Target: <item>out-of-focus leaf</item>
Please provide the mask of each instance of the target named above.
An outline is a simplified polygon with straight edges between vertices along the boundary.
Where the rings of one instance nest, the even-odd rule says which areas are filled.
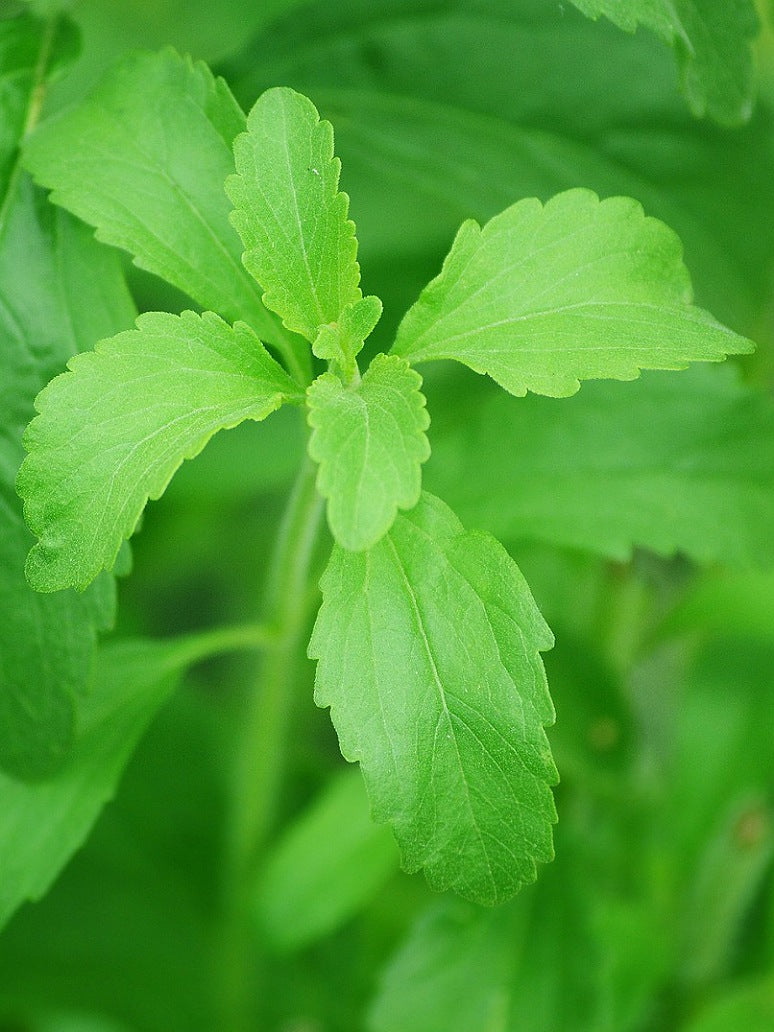
[[[24,900],[41,898],[74,851],[80,847],[105,803],[113,794],[122,771],[146,725],[171,690],[181,666],[178,644],[157,646],[146,642],[114,646],[104,650],[94,675],[94,688],[80,706],[78,735],[67,765],[56,777],[39,784],[22,784],[0,774],[0,871],[0,921],[3,925]]]
[[[17,165],[17,145],[33,103],[38,105],[43,95],[43,76],[56,70],[72,54],[73,28],[63,21],[56,32],[27,16],[0,22],[0,335],[2,370],[0,381],[0,603],[0,766],[19,777],[38,778],[52,773],[63,761],[72,742],[77,696],[83,692],[90,669],[97,630],[111,623],[115,601],[111,579],[104,578],[83,596],[70,592],[51,599],[34,594],[24,579],[24,555],[33,541],[22,519],[20,500],[14,492],[15,475],[23,456],[21,437],[24,424],[32,417],[34,396],[74,352],[129,325],[135,311],[114,255],[95,244],[89,230],[66,213],[52,210]]]
[[[698,1015],[680,1027],[680,1032],[763,1032],[769,1032],[774,1025],[774,981],[770,978],[765,978],[758,981],[739,985],[719,995],[701,1010]]]
[[[572,0],[576,7],[592,18],[604,15],[621,28],[632,33],[641,24],[653,30],[675,48],[680,61],[682,85],[692,111],[699,116],[707,114],[725,124],[733,124],[746,120],[751,113],[755,86],[751,42],[759,27],[753,0]]]
[[[350,770],[335,778],[288,829],[271,852],[259,882],[256,899],[256,915],[261,929],[274,946],[283,951],[298,949],[328,934],[358,911],[399,867],[399,856],[392,834],[386,826],[373,824],[362,779],[357,771]]]
[[[774,406],[767,394],[744,385],[733,368],[697,368],[676,374],[650,374],[633,383],[589,383],[568,403],[532,397],[517,402],[499,394],[461,391],[433,408],[432,456],[425,473],[427,485],[452,503],[464,519],[508,540],[530,540],[586,549],[616,559],[630,558],[633,547],[645,547],[667,556],[678,550],[699,561],[752,566],[770,563],[774,557]]]

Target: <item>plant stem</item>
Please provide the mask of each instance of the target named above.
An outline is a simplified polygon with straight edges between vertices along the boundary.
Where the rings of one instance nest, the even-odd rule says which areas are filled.
[[[309,578],[322,512],[322,502],[315,489],[316,466],[307,458],[299,473],[281,523],[270,570],[265,605],[266,627],[272,632],[263,659],[259,681],[249,699],[239,735],[231,788],[232,809],[227,852],[225,939],[222,944],[223,1011],[219,1027],[228,1032],[256,1032],[251,1000],[258,972],[250,960],[253,953],[250,906],[253,887],[267,838],[272,829],[285,768],[288,732],[310,603]]]

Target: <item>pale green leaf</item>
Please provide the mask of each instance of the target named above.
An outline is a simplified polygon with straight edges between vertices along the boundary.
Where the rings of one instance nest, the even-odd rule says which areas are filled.
[[[256,897],[256,915],[262,930],[278,950],[298,949],[330,933],[364,906],[398,868],[398,853],[390,829],[372,822],[362,778],[356,770],[348,770],[335,778],[288,829],[273,848],[261,876]]]
[[[697,366],[681,374],[649,373],[632,383],[589,383],[569,404],[532,396],[517,404],[500,392],[472,389],[467,381],[445,404],[436,406],[433,424],[433,457],[425,472],[426,486],[446,498],[464,520],[509,541],[536,541],[591,551],[614,559],[627,560],[635,548],[644,546],[665,556],[680,552],[700,562],[750,567],[774,562],[774,405],[766,393],[743,384],[733,366]]]
[[[238,137],[234,145],[237,175],[228,179],[226,190],[235,207],[231,218],[244,243],[243,262],[264,290],[263,300],[267,307],[281,316],[285,325],[314,343],[320,325],[336,322],[345,306],[361,298],[354,222],[348,219],[348,196],[338,190],[340,163],[333,150],[333,131],[329,122],[322,121],[310,100],[285,87],[266,91],[251,109],[246,132]]]
[[[308,388],[309,422],[314,431],[309,442],[309,453],[320,465],[317,484],[319,492],[328,500],[328,519],[335,539],[346,548],[357,551],[374,545],[391,526],[399,509],[410,509],[418,503],[421,487],[421,465],[431,453],[426,435],[429,419],[421,390],[422,379],[403,359],[393,356],[377,355],[358,385],[347,387],[332,373],[324,373]]]
[[[229,203],[223,191],[224,180],[233,169],[232,140],[244,127],[244,116],[222,79],[215,79],[205,65],[182,58],[169,49],[155,54],[132,54],[115,67],[86,101],[41,125],[25,146],[25,161],[39,183],[53,190],[52,199],[97,228],[98,239],[130,251],[138,265],[158,275],[185,292],[203,308],[212,309],[230,321],[247,320],[266,341],[275,345],[285,333],[262,305],[258,289],[241,264],[239,239],[228,221]]]
[[[492,378],[516,396],[528,391],[563,398],[577,392],[581,379],[634,379],[641,369],[681,369],[692,361],[719,361],[728,354],[752,351],[752,344],[717,323],[708,313],[691,305],[691,289],[678,238],[661,222],[645,216],[639,204],[628,198],[599,199],[592,192],[579,189],[557,195],[544,206],[534,199],[522,200],[491,220],[482,230],[473,220],[462,225],[439,276],[427,286],[401,323],[394,350],[414,362],[445,358],[455,359]]]
[[[477,902],[493,904],[507,898],[536,877],[536,863],[553,859],[551,826],[556,817],[550,786],[557,778],[543,727],[555,718],[539,653],[554,642],[517,567],[499,544],[487,535],[467,532],[442,501],[425,494],[414,511],[398,517],[387,537],[366,553],[350,553],[336,546],[322,582],[323,602],[308,653],[319,661],[315,699],[320,706],[329,706],[344,757],[361,763],[375,820],[391,822],[408,871],[424,867],[432,887],[453,889]]]
[[[0,926],[4,924],[22,902],[41,898],[71,855],[80,847],[105,803],[110,799],[125,765],[145,727],[174,686],[176,676],[189,659],[187,649],[176,642],[160,644],[143,642],[113,645],[101,651],[92,690],[82,705],[77,740],[67,766],[52,780],[38,784],[23,784],[0,774]]]
[[[698,116],[709,115],[724,124],[734,124],[749,118],[752,108],[755,84],[751,44],[759,29],[754,0],[571,0],[583,13],[593,18],[603,15],[624,30],[632,32],[640,25],[650,28],[675,48],[680,62],[682,87],[692,110]]]
[[[138,319],[136,328],[99,343],[95,352],[75,357],[69,364],[70,371],[55,379],[38,397],[39,416],[31,423],[24,440],[29,452],[17,480],[28,524],[40,539],[26,562],[28,578],[38,590],[50,591],[70,585],[83,587],[104,568],[112,566],[123,540],[132,534],[146,501],[160,497],[181,461],[197,454],[216,431],[236,425],[246,419],[262,420],[286,399],[299,397],[293,381],[268,354],[247,324],[238,323],[232,328],[213,313],[176,315],[149,312]]]
[[[321,327],[313,345],[314,354],[321,359],[337,362],[347,370],[363,346],[364,342],[376,326],[382,313],[382,304],[379,298],[369,295],[346,305],[336,323],[327,324]]]

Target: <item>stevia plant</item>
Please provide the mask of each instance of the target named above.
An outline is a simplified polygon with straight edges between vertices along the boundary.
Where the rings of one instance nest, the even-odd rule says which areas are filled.
[[[71,362],[39,395],[17,484],[28,524],[38,538],[26,562],[29,581],[40,593],[87,587],[114,567],[148,500],[159,497],[184,459],[194,457],[217,431],[293,406],[306,411],[308,445],[279,535],[261,640],[266,653],[254,744],[284,724],[294,654],[302,649],[322,504],[334,542],[321,583],[322,601],[307,652],[317,663],[315,702],[330,709],[344,758],[361,764],[374,820],[391,824],[407,871],[424,868],[431,885],[485,904],[503,902],[536,877],[536,864],[551,861],[556,771],[544,730],[555,718],[540,656],[554,641],[516,564],[493,536],[465,527],[443,500],[421,489],[422,466],[430,454],[428,414],[418,365],[446,358],[489,376],[516,400],[529,393],[567,399],[588,379],[632,380],[644,369],[677,369],[750,351],[751,345],[694,304],[677,236],[632,200],[573,188],[548,200],[521,199],[483,225],[463,223],[441,270],[405,314],[390,352],[364,358],[383,304],[361,290],[356,236],[333,147],[333,130],[304,96],[282,86],[263,93],[246,120],[225,84],[204,67],[167,52],[131,57],[84,105],[45,123],[28,141],[24,163],[57,203],[96,227],[100,239],[131,251],[137,263],[186,292],[204,311],[150,312]],[[281,759],[260,748],[243,759],[258,788],[238,833],[241,861],[249,866],[267,832]],[[186,139],[197,163],[161,164],[154,134]],[[160,667],[169,670],[202,647],[189,643],[162,655]],[[130,90],[141,79],[160,100],[151,113]]]

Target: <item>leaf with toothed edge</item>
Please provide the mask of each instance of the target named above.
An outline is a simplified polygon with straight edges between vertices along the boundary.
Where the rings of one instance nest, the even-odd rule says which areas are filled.
[[[46,592],[69,586],[83,587],[114,562],[123,540],[131,535],[147,500],[158,498],[183,460],[197,455],[215,432],[232,427],[247,419],[262,420],[286,400],[304,397],[246,324],[237,323],[233,328],[212,313],[184,312],[180,317],[165,313],[147,313],[137,319],[137,327],[101,342],[94,351],[71,359],[68,371],[55,379],[38,397],[38,412],[24,438],[29,453],[19,472],[17,487],[25,502],[25,518],[40,540],[27,557],[27,575],[33,586]]]
[[[592,191],[577,189],[558,194],[544,205],[534,198],[519,201],[482,227],[470,220],[462,225],[438,277],[428,285],[401,322],[393,351],[413,362],[451,358],[489,376],[515,396],[529,391],[557,398],[575,394],[583,379],[635,379],[643,369],[682,369],[693,361],[720,361],[728,355],[752,351],[752,343],[720,325],[708,313],[692,305],[690,279],[682,261],[682,247],[676,235],[660,221],[645,216],[639,202],[618,196],[601,201]]]
[[[336,322],[345,306],[361,299],[354,223],[348,218],[349,197],[338,190],[340,163],[333,153],[333,131],[329,122],[321,121],[312,101],[288,88],[274,88],[261,95],[248,116],[247,130],[233,143],[237,174],[228,178],[225,189],[235,207],[230,218],[244,244],[243,264],[263,288],[265,305],[281,317],[286,327],[314,342],[320,325]]]
[[[356,387],[349,389],[332,373],[324,373],[308,388],[309,424],[314,430],[308,446],[311,457],[320,464],[317,485],[320,492],[328,501],[328,519],[335,539],[346,548],[357,551],[373,546],[391,526],[399,509],[410,509],[418,503],[421,487],[421,464],[429,457],[430,449],[425,432],[429,425],[420,375],[403,360],[395,356],[377,355]]]
[[[550,788],[557,777],[544,729],[555,717],[539,652],[551,648],[554,641],[517,566],[499,544],[488,535],[466,531],[444,502],[425,492],[415,510],[398,517],[386,537],[367,552],[352,553],[336,546],[322,581],[323,602],[308,651],[318,662],[315,695],[317,705],[329,707],[345,759],[360,762],[370,796],[374,820],[391,822],[407,871],[423,868],[435,889],[452,888],[473,901],[493,905],[511,896],[536,877],[536,864],[553,859],[552,828],[556,813]]]

